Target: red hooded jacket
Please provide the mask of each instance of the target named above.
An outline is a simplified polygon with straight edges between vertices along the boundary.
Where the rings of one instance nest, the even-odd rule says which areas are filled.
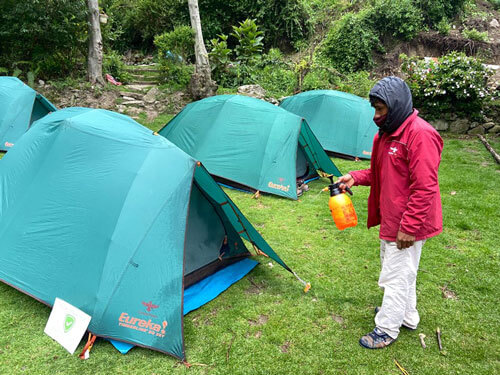
[[[442,231],[442,212],[440,194],[438,182],[438,171],[443,146],[443,142],[438,132],[418,115],[418,110],[414,111],[396,131],[390,134],[375,135],[370,169],[349,172],[355,181],[353,185],[360,185],[371,186],[368,202],[368,228],[380,224],[380,238],[391,242],[396,240],[398,230],[407,234],[414,235],[417,241],[437,235]]]

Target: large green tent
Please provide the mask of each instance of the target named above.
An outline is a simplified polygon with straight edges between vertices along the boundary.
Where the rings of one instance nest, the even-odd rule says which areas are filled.
[[[2,159],[0,173],[0,280],[50,306],[58,296],[91,316],[89,331],[97,335],[154,349],[184,359],[183,315],[186,311],[186,290],[240,262],[250,261],[247,246],[256,254],[264,253],[292,272],[259,234],[201,164],[167,140],[129,118],[109,111],[84,108],[67,108],[53,113],[38,121]],[[199,297],[212,293],[206,285]]]
[[[202,162],[210,173],[219,180],[247,188],[290,198],[297,199],[296,179],[307,180],[318,176],[317,170],[340,177],[340,172],[326,154],[304,119],[265,101],[246,96],[234,95],[222,95],[211,97],[189,104],[159,132],[161,134],[186,152]]]
[[[371,159],[372,145],[374,136],[378,130],[377,126],[373,123],[374,110],[367,100],[351,94],[333,90],[314,90],[301,93],[285,99],[279,106],[297,115],[304,117],[325,150],[338,154],[354,157]]]
[[[55,106],[50,103],[46,98],[36,92],[17,78],[15,77],[0,77],[0,151],[8,151],[29,128],[33,122],[56,110]]]

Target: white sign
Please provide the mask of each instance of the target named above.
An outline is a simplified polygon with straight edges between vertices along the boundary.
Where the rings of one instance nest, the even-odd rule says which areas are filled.
[[[77,308],[61,299],[56,298],[50,315],[45,328],[44,332],[64,347],[69,352],[73,354],[78,346],[90,322],[91,317]]]

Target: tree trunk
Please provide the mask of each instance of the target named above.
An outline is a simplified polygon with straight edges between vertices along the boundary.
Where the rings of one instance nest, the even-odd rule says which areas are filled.
[[[102,40],[99,17],[99,13],[98,0],[87,0],[88,10],[89,36],[88,61],[88,80],[93,84],[99,84],[103,85],[105,83],[103,78],[102,71],[103,47]]]
[[[190,92],[193,98],[196,100],[215,95],[217,90],[217,83],[211,79],[211,70],[209,62],[208,55],[203,39],[200,16],[199,13],[198,0],[188,0],[189,11],[190,15],[191,25],[195,33],[195,71],[192,76],[189,87]]]

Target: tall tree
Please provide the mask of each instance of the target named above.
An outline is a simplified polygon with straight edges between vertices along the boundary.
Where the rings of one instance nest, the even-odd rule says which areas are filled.
[[[201,21],[199,13],[198,0],[188,0],[189,11],[190,15],[191,25],[195,33],[195,70],[191,78],[189,89],[193,98],[197,100],[206,97],[216,95],[217,86],[216,82],[211,79],[211,70],[208,57],[208,54],[204,43],[201,26]]]
[[[99,12],[98,0],[87,0],[88,10],[89,35],[88,56],[88,80],[93,84],[104,84],[102,72],[103,48],[101,31],[100,27]]]

